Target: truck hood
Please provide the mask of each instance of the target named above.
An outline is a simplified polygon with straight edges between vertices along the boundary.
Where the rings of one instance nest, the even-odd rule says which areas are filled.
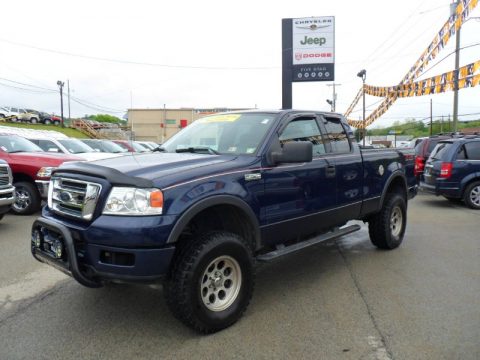
[[[83,158],[84,160],[91,161],[101,160],[111,158],[117,157],[123,155],[111,153],[91,152],[87,152],[89,153],[82,153],[76,154],[74,155]]]
[[[217,155],[195,154],[183,153],[179,154],[173,153],[150,153],[137,155],[133,154],[114,158],[85,163],[72,163],[66,164],[60,167],[56,172],[70,172],[103,177],[109,179],[113,183],[117,182],[126,184],[131,182],[126,179],[126,177],[132,178],[132,183],[141,179],[147,180],[144,184],[167,185],[172,181],[176,182],[193,177],[203,176],[206,174],[219,171],[228,167],[224,164],[237,158],[236,156],[228,155]]]

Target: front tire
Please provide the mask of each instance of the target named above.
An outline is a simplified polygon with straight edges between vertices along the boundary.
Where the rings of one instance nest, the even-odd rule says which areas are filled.
[[[246,309],[253,293],[254,281],[253,256],[248,244],[239,236],[231,233],[223,232],[212,232],[198,238],[181,250],[174,260],[170,275],[165,288],[165,293],[168,304],[175,317],[188,326],[201,333],[213,333],[228,327],[235,323],[242,315]]]
[[[15,214],[20,215],[28,215],[32,214],[36,212],[40,209],[41,205],[41,198],[39,193],[37,189],[34,185],[29,182],[18,182],[13,184],[15,187],[15,201],[12,206],[12,210]]]
[[[465,191],[464,200],[466,205],[471,208],[476,210],[480,210],[480,181],[476,181],[468,185],[468,186]]]
[[[406,203],[404,197],[396,193],[388,194],[380,211],[369,220],[369,233],[371,241],[377,248],[390,250],[398,247],[402,243],[406,227],[407,218],[406,207]]]
[[[30,121],[31,124],[37,124],[38,120],[35,118],[31,118]]]

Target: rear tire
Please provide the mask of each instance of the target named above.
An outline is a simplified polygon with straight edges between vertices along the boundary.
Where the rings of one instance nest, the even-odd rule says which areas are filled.
[[[15,201],[12,206],[12,210],[14,214],[21,215],[28,215],[32,214],[36,212],[40,209],[41,205],[41,198],[36,186],[29,182],[18,182],[13,184],[15,187],[15,194],[16,196]]]
[[[468,185],[465,191],[464,198],[465,204],[469,207],[476,210],[480,210],[480,181],[476,181]]]
[[[232,325],[240,318],[246,309],[252,296],[254,285],[253,257],[250,248],[242,238],[235,234],[224,232],[212,232],[200,237],[195,241],[185,246],[174,259],[170,275],[165,287],[165,293],[168,305],[175,317],[191,328],[199,332],[207,334],[216,332]]]
[[[35,124],[37,124],[38,120],[35,118],[31,118],[30,121],[30,123]]]
[[[407,217],[405,199],[397,193],[387,194],[382,209],[369,220],[369,233],[371,241],[378,248],[390,250],[398,247],[402,243],[406,227]]]

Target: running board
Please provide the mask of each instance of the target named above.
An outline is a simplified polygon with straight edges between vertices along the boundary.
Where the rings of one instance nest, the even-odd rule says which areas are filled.
[[[285,246],[277,249],[271,252],[257,256],[255,260],[262,262],[268,262],[283,256],[303,249],[317,244],[322,242],[336,238],[344,235],[352,233],[361,229],[361,226],[357,224],[337,229],[332,231],[310,239],[289,246]]]

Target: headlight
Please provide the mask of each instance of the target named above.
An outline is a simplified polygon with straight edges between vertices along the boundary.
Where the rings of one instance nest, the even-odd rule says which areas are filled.
[[[50,177],[52,173],[52,171],[56,169],[56,167],[42,167],[37,173],[37,177],[46,178]]]
[[[103,214],[114,215],[133,215],[137,216],[148,215],[155,215],[162,214],[163,202],[163,193],[157,189],[142,189],[126,187],[113,187],[110,193],[103,211]]]

